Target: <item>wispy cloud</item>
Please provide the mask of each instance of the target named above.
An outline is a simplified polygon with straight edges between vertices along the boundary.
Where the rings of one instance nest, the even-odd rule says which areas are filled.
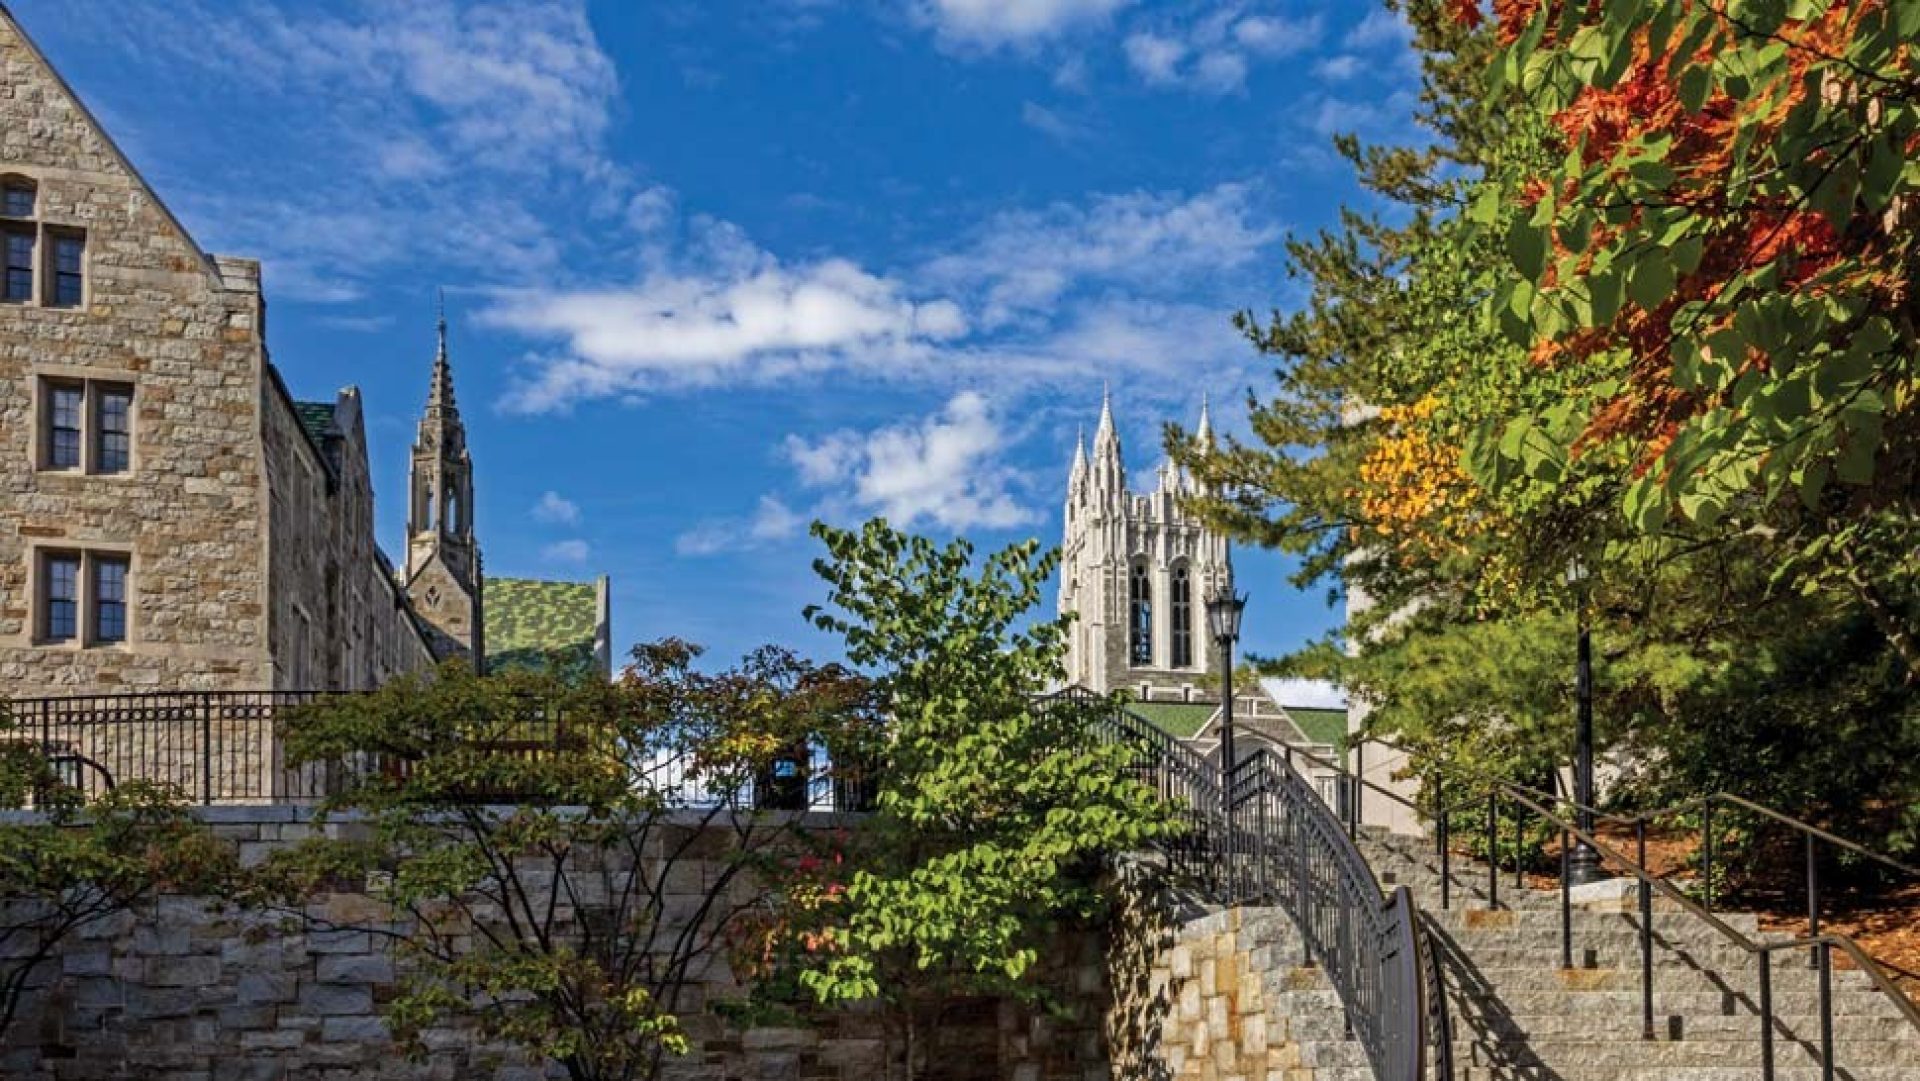
[[[705,520],[676,538],[675,549],[679,555],[699,557],[753,549],[798,536],[808,519],[790,508],[780,498],[765,494],[759,501],[754,514],[745,520],[722,518]]]
[[[531,515],[536,522],[560,525],[578,525],[582,516],[577,504],[553,491],[546,491],[532,508]]]
[[[1319,17],[1292,19],[1278,16],[1245,14],[1239,5],[1230,4],[1185,22],[1162,18],[1130,33],[1123,41],[1123,50],[1130,69],[1149,85],[1217,95],[1241,91],[1253,64],[1299,54],[1318,45],[1322,33]]]
[[[1082,343],[1098,324],[1122,332],[1134,326],[1125,316],[1151,308],[1185,311],[1176,299],[1247,272],[1278,239],[1280,229],[1257,209],[1251,187],[1229,184],[1196,194],[1134,192],[993,215],[949,248],[917,264],[881,273],[837,257],[791,266],[758,247],[733,226],[707,221],[686,251],[662,254],[660,266],[631,285],[497,293],[478,320],[539,342],[504,405],[511,411],[537,413],[564,409],[580,401],[724,385],[764,384],[834,373],[874,379],[947,385],[982,376],[1011,389],[1044,385],[1108,366],[1121,373],[1148,359],[1132,354],[1084,356]],[[1184,363],[1195,364],[1193,327],[1180,327],[1188,338],[1156,342]],[[1226,316],[1212,308],[1204,317],[1224,332]]]
[[[943,42],[955,46],[989,48],[1004,46],[1027,46],[1057,37],[1069,31],[1101,23],[1117,11],[1130,5],[1133,0],[918,0],[914,9],[920,21],[932,27]]]
[[[559,563],[578,564],[586,562],[591,554],[590,546],[586,541],[578,539],[570,539],[549,544],[542,549],[542,559],[550,563]]]
[[[613,200],[630,185],[605,148],[619,86],[613,63],[597,43],[581,0],[350,2],[322,5],[183,0],[160,7],[123,0],[99,0],[74,11],[100,36],[117,35],[129,43],[128,53],[156,69],[145,76],[233,98],[227,146],[247,146],[252,152],[206,170],[174,199],[210,245],[262,257],[275,296],[328,303],[360,298],[378,272],[430,259],[486,278],[515,276],[557,264],[560,245],[539,204],[560,190],[582,206]],[[258,159],[294,164],[256,173]]]
[[[1095,134],[1090,125],[1028,100],[1022,104],[1021,119],[1025,125],[1063,144],[1078,144],[1090,140]]]

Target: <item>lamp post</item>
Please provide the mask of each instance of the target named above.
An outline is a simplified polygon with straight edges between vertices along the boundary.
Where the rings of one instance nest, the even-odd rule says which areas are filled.
[[[1593,709],[1593,681],[1591,635],[1587,613],[1587,572],[1583,564],[1576,559],[1569,564],[1568,581],[1577,591],[1576,716],[1574,776],[1574,800],[1576,804],[1576,821],[1583,833],[1591,836],[1595,827],[1593,808],[1595,801]],[[1569,857],[1568,879],[1571,886],[1585,885],[1608,878],[1597,852],[1586,839],[1578,839]]]
[[[1223,660],[1223,700],[1221,750],[1221,783],[1224,814],[1231,816],[1231,782],[1235,761],[1234,734],[1234,712],[1232,686],[1233,646],[1239,635],[1242,614],[1246,603],[1246,595],[1234,595],[1230,589],[1221,590],[1206,601],[1206,613],[1210,635],[1220,649]]]

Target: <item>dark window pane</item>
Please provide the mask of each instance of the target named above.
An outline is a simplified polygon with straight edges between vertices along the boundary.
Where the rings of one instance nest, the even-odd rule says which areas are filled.
[[[1191,584],[1187,566],[1181,565],[1173,570],[1171,586],[1171,629],[1172,665],[1178,668],[1190,667],[1193,662],[1191,629],[1192,623]]]
[[[9,232],[5,234],[5,276],[4,291],[0,298],[8,301],[23,302],[32,300],[35,239],[31,233]]]
[[[12,217],[33,217],[35,209],[36,195],[34,188],[10,184],[4,188],[3,206],[0,206],[0,213]]]
[[[55,640],[70,640],[77,635],[78,586],[80,565],[77,557],[55,556],[46,559],[46,577],[44,622],[47,638]]]
[[[125,472],[130,466],[130,430],[131,392],[123,388],[105,388],[98,391],[98,416],[99,438],[96,456],[96,467],[99,472],[112,473]]]
[[[83,238],[72,236],[55,236],[53,240],[54,258],[54,274],[52,306],[63,307],[75,307],[82,303],[84,287],[83,267],[85,242]]]
[[[94,565],[95,640],[102,642],[120,642],[126,639],[128,563],[119,559],[99,559]]]
[[[1137,564],[1132,567],[1129,586],[1130,600],[1130,652],[1131,664],[1135,666],[1151,666],[1153,657],[1152,640],[1151,587],[1147,569],[1144,564]]]
[[[84,397],[82,389],[74,386],[53,386],[50,393],[49,414],[50,431],[48,467],[61,469],[76,468],[81,464],[81,446]]]

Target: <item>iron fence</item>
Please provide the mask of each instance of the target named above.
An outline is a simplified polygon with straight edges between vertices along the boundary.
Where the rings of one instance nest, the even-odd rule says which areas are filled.
[[[122,783],[136,780],[165,785],[198,804],[316,804],[343,791],[353,778],[371,770],[402,777],[413,765],[405,756],[368,752],[335,761],[295,765],[288,761],[285,737],[290,712],[325,698],[329,692],[207,692],[100,695],[14,699],[7,704],[11,724],[0,732],[0,740],[28,743],[47,759],[58,779],[91,801]],[[775,756],[759,774],[740,783],[721,785],[689,755],[667,747],[640,755],[635,780],[653,787],[676,806],[702,807],[725,801],[758,808],[800,811],[869,811],[878,792],[871,772],[851,763],[836,763],[818,746],[804,745]],[[535,705],[524,718],[480,742],[487,754],[523,759],[580,752],[565,719]],[[524,793],[475,789],[474,800],[517,802]]]

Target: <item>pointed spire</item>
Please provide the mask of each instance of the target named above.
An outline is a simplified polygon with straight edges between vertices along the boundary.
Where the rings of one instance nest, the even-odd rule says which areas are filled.
[[[437,310],[437,348],[432,373],[429,398],[427,404],[428,415],[445,414],[457,417],[457,405],[455,401],[450,365],[448,346],[448,333],[444,302],[444,291],[440,290]]]
[[[1084,477],[1088,466],[1084,429],[1084,425],[1077,428],[1075,450],[1071,470],[1071,477],[1076,481]]]
[[[1103,382],[1103,392],[1101,412],[1096,430],[1095,443],[1097,449],[1103,442],[1115,438],[1115,428],[1112,414],[1111,403],[1110,384]]]
[[[1199,419],[1195,434],[1196,442],[1203,446],[1211,447],[1214,441],[1213,432],[1210,416],[1210,403],[1208,395],[1203,392],[1203,401]]]

